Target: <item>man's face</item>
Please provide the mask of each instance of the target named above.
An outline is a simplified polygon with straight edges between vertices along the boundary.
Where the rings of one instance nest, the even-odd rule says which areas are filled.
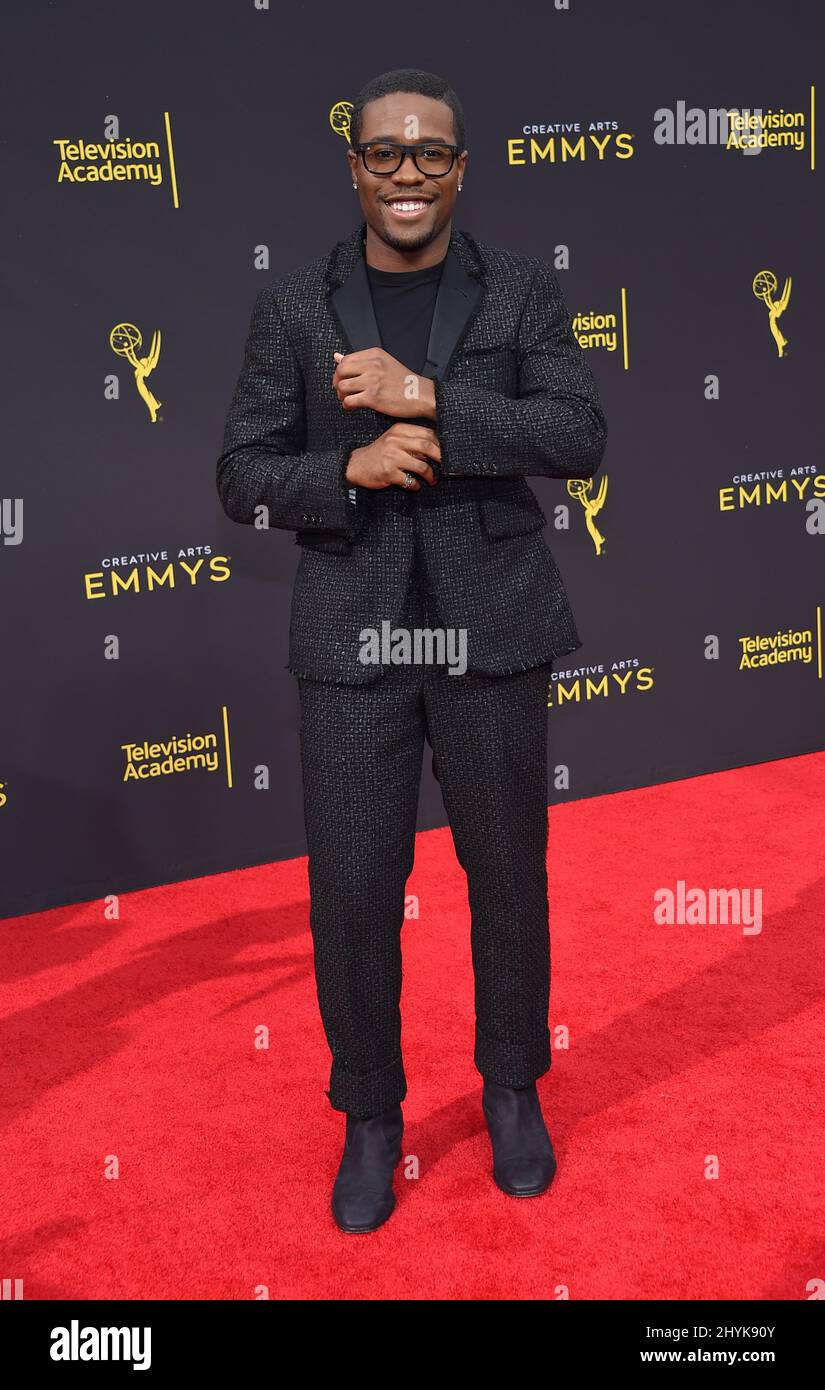
[[[417,250],[429,244],[451,219],[459,183],[462,179],[466,156],[464,151],[458,156],[449,173],[440,177],[431,177],[419,170],[410,156],[406,156],[397,172],[384,175],[368,172],[360,156],[350,151],[348,156],[366,222],[375,234],[389,246],[402,251]],[[419,94],[399,92],[375,100],[364,107],[359,143],[389,141],[401,144],[456,143],[451,109],[445,103]]]

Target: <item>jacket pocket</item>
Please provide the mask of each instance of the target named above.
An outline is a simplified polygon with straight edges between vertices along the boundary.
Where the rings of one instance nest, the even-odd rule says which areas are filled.
[[[503,491],[501,495],[491,495],[480,500],[480,505],[483,529],[489,539],[498,539],[533,533],[542,529],[546,524],[546,516],[527,483],[516,489]]]
[[[295,539],[298,546],[305,550],[316,552],[343,555],[350,555],[352,548],[352,543],[343,536],[315,531],[297,530]]]

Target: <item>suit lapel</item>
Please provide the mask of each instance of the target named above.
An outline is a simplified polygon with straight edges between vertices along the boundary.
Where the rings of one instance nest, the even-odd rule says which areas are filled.
[[[480,305],[484,292],[482,284],[466,272],[451,245],[445,260],[433,316],[427,351],[427,359],[422,374],[428,378],[441,380],[445,375],[457,345],[470,319]]]
[[[381,340],[374,312],[364,256],[359,256],[354,266],[342,284],[330,294],[331,306],[340,324],[350,351],[355,352],[380,345]]]
[[[481,304],[485,288],[478,275],[471,275],[463,262],[467,255],[457,233],[453,233],[439,284],[427,350],[427,361],[421,375],[434,379],[443,379],[458,343]],[[362,245],[362,228],[358,232],[339,245],[338,274],[344,276],[329,293],[330,306],[340,325],[350,351],[354,352],[380,345],[380,335],[375,317]]]

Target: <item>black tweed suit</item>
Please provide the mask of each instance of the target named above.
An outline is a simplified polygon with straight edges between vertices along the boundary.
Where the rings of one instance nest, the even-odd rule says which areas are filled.
[[[393,1105],[407,1093],[401,1050],[401,947],[405,883],[412,866],[416,805],[424,738],[431,744],[458,855],[468,877],[475,976],[476,1064],[484,1076],[505,1085],[526,1085],[549,1068],[549,948],[546,871],[546,689],[551,660],[582,646],[560,574],[541,532],[546,519],[524,476],[591,478],[602,460],[607,430],[594,380],[576,340],[556,275],[546,262],[478,244],[468,234],[454,229],[442,273],[423,374],[433,379],[441,457],[437,486],[418,491],[353,489],[344,476],[351,450],[377,438],[394,420],[370,409],[344,411],[331,385],[334,354],[380,345],[363,257],[363,223],[328,254],[262,290],[255,301],[243,365],[229,411],[216,480],[224,509],[235,521],[254,524],[264,506],[269,525],[294,530],[302,552],[293,592],[289,661],[301,693],[304,788],[317,994],[332,1058],[329,1098],[335,1108],[365,1117]],[[467,633],[467,674],[453,675],[442,665],[366,665],[360,658],[363,630],[396,627],[462,628]]]

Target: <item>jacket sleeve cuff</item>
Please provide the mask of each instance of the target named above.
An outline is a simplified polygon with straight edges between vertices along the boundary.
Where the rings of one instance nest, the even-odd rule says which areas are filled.
[[[321,451],[306,456],[306,462],[298,475],[298,480],[303,481],[305,468],[325,478],[324,485],[306,489],[307,509],[294,519],[296,529],[338,533],[350,540],[354,539],[363,515],[363,502],[359,495],[362,490],[347,482],[346,473],[352,448],[348,445],[327,451]]]
[[[489,411],[490,392],[458,383],[447,383],[435,378],[434,385],[436,419],[433,426],[438,437],[441,454],[440,473],[445,476],[470,476],[478,472],[479,426],[483,419],[485,402]]]

